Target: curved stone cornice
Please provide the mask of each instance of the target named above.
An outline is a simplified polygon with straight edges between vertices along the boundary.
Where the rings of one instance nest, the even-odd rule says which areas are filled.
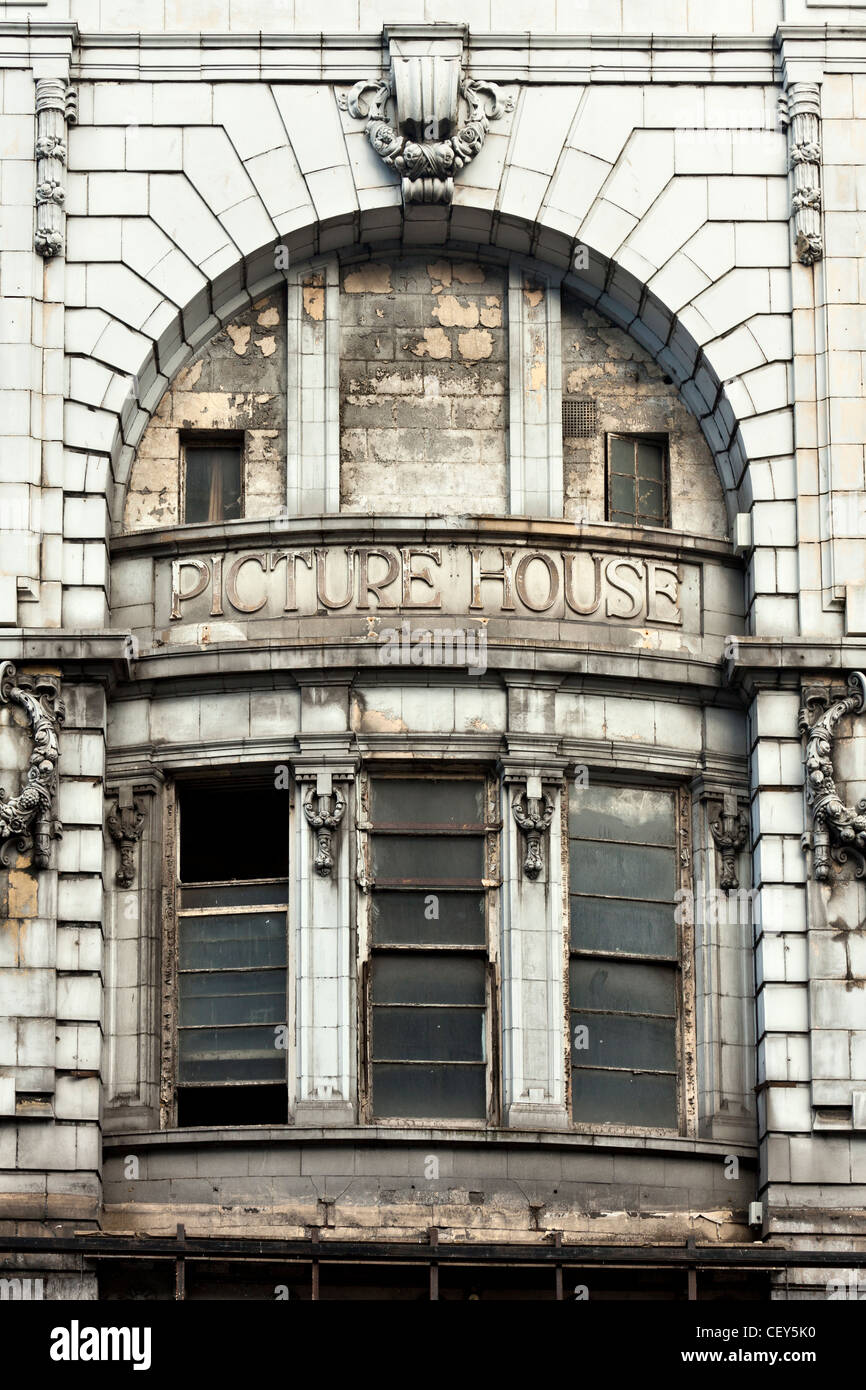
[[[24,785],[19,795],[9,798],[0,787],[0,863],[10,867],[14,853],[23,853],[32,847],[34,868],[46,868],[50,862],[50,839],[61,836],[62,828],[53,813],[59,753],[59,730],[65,718],[64,704],[57,699],[58,685],[56,678],[20,678],[12,662],[3,662],[0,666],[0,703],[18,705],[28,716],[33,747]]]
[[[866,877],[866,799],[859,801],[856,808],[845,805],[837,791],[832,756],[838,722],[848,715],[866,712],[866,675],[857,670],[849,675],[848,684],[851,694],[829,704],[829,692],[805,690],[798,721],[800,730],[806,737],[805,755],[806,797],[812,820],[812,830],[803,836],[804,849],[812,849],[812,873],[817,882],[826,882],[830,879],[832,863],[843,865],[852,859],[855,865],[855,878]],[[813,719],[814,711],[823,707],[824,712]]]

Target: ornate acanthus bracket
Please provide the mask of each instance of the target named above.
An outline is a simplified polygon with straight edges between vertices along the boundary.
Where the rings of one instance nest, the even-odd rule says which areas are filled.
[[[853,858],[857,879],[866,876],[866,799],[860,801],[855,809],[844,804],[837,792],[832,757],[837,725],[846,715],[866,712],[866,674],[855,672],[847,677],[851,694],[833,701],[827,688],[804,690],[798,723],[801,733],[806,737],[805,760],[805,785],[807,805],[811,813],[812,830],[803,836],[803,848],[812,850],[813,877],[819,882],[827,882],[831,875],[831,862],[841,865]]]
[[[41,78],[36,83],[37,136],[35,148],[36,160],[36,199],[37,219],[34,245],[36,251],[47,260],[63,251],[65,188],[64,184],[67,155],[67,126],[77,123],[77,94],[62,78]]]
[[[811,265],[823,258],[824,248],[821,220],[822,207],[820,121],[820,90],[816,84],[795,81],[780,98],[780,117],[782,125],[788,129],[789,165],[793,185],[791,211],[797,256],[802,264]]]
[[[0,787],[0,863],[9,868],[16,853],[26,853],[32,846],[34,868],[41,869],[50,866],[50,839],[62,837],[62,826],[54,814],[59,752],[59,730],[65,719],[65,707],[59,699],[59,680],[53,676],[19,677],[14,665],[9,661],[0,663],[0,703],[17,705],[27,715],[33,747],[24,785],[19,795],[11,798]]]
[[[115,874],[115,880],[118,886],[129,889],[135,881],[135,847],[141,838],[146,818],[146,807],[144,802],[134,797],[124,789],[119,795],[114,807],[107,816],[106,823],[109,834],[118,846],[120,855],[120,865]]]
[[[388,77],[361,81],[339,99],[341,108],[357,119],[366,119],[366,137],[383,162],[400,175],[404,203],[449,203],[453,200],[454,176],[480,152],[491,124],[513,108],[513,97],[501,98],[495,84],[465,77],[461,67],[462,41],[453,35],[438,38],[432,30],[430,36],[402,39],[396,33],[389,36],[391,67]],[[393,99],[393,114],[388,112]]]
[[[737,799],[733,793],[726,793],[723,797],[721,812],[717,819],[710,821],[710,829],[721,859],[721,870],[719,886],[726,893],[739,887],[736,865],[736,857],[744,848],[748,839],[749,822],[746,813],[738,810]]]
[[[516,822],[525,837],[526,851],[523,863],[523,870],[526,877],[533,881],[537,880],[544,868],[544,863],[542,843],[551,825],[555,807],[552,797],[540,787],[540,780],[537,786],[532,785],[534,779],[528,779],[526,791],[517,793],[512,802],[512,810]]]
[[[329,775],[319,777],[303,804],[304,813],[316,839],[317,851],[314,863],[317,874],[323,877],[330,876],[334,863],[332,848],[332,840],[343,818],[346,808],[346,799],[338,787],[332,784]]]

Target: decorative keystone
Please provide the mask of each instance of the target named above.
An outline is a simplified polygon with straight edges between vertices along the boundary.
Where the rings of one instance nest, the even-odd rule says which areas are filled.
[[[453,198],[455,174],[471,162],[484,145],[489,126],[513,108],[513,97],[502,99],[495,84],[468,78],[462,74],[462,38],[452,35],[439,37],[433,29],[404,38],[396,31],[388,34],[390,73],[383,79],[363,79],[338,100],[341,108],[357,119],[366,119],[366,137],[383,162],[400,175],[403,203],[450,203]],[[389,104],[393,102],[393,114],[389,115]]]

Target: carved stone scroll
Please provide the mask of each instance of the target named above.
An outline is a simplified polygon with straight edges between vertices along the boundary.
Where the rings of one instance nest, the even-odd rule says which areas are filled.
[[[33,747],[24,785],[19,795],[11,798],[0,787],[0,862],[9,868],[15,853],[26,853],[32,846],[34,868],[48,868],[50,861],[50,840],[62,836],[62,827],[54,812],[59,752],[59,730],[65,718],[65,707],[59,699],[59,680],[54,676],[19,677],[14,665],[9,661],[0,663],[0,703],[18,705],[28,716]]]
[[[332,786],[330,777],[327,773],[324,777],[320,776],[303,804],[304,814],[316,838],[317,851],[314,863],[316,871],[321,877],[329,877],[334,865],[332,840],[343,818],[346,807],[346,800],[339,788]]]
[[[855,877],[862,878],[866,873],[866,799],[860,801],[856,808],[845,805],[837,792],[832,757],[837,725],[846,715],[866,712],[866,676],[861,672],[854,672],[847,678],[852,694],[832,701],[826,688],[804,690],[798,725],[806,739],[805,756],[805,778],[806,800],[812,818],[812,829],[803,836],[803,848],[812,850],[812,870],[815,881],[826,882],[830,879],[832,863],[843,865],[851,858],[855,866]],[[816,719],[814,712],[823,710]]]
[[[512,803],[512,810],[516,822],[525,837],[526,847],[523,869],[525,876],[533,882],[538,879],[544,868],[543,840],[549,830],[554,811],[554,803],[550,795],[542,790],[539,779],[530,778],[527,782],[526,791],[517,793]]]
[[[790,85],[780,101],[781,123],[788,129],[789,163],[793,186],[791,212],[797,255],[802,264],[811,265],[823,258],[824,250],[821,219],[822,204],[820,122],[820,89],[815,83],[795,82]]]
[[[724,794],[721,812],[718,818],[710,822],[710,829],[719,852],[722,864],[719,886],[726,893],[739,887],[739,882],[736,869],[736,857],[746,845],[749,825],[747,814],[738,810],[736,795]]]
[[[63,251],[65,187],[65,171],[67,156],[67,126],[77,123],[77,95],[62,78],[41,78],[36,83],[37,138],[35,147],[36,159],[36,194],[37,220],[35,236],[35,250],[47,260]]]

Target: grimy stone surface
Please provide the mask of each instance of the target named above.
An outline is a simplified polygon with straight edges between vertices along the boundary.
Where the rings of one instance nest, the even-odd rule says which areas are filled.
[[[66,710],[50,867],[13,843],[0,867],[0,1269],[44,1278],[53,1298],[98,1292],[78,1256],[6,1257],[1,1242],[13,1232],[95,1229],[270,1235],[330,1223],[337,1233],[547,1240],[558,1229],[577,1241],[752,1241],[756,1233],[805,1255],[833,1239],[840,1271],[793,1268],[778,1278],[775,1297],[824,1298],[866,1243],[866,889],[852,857],[815,876],[817,826],[805,801],[801,711],[845,697],[848,673],[866,668],[866,548],[864,378],[866,8],[788,0],[587,0],[516,0],[364,0],[0,0],[0,660],[60,678]],[[369,962],[365,776],[377,767],[484,772],[499,789],[547,785],[558,815],[588,777],[681,789],[680,862],[692,879],[683,908],[682,1083],[688,1096],[679,1133],[571,1125],[567,1093],[571,1043],[558,982],[569,922],[558,893],[568,862],[534,884],[523,878],[516,825],[488,832],[502,854],[489,933],[490,977],[508,1007],[508,1038],[489,1038],[502,1092],[479,1130],[372,1125],[363,1083],[365,970]],[[287,1067],[293,1124],[240,1141],[236,1130],[177,1132],[170,1121],[175,780],[255,769],[294,781],[290,878],[294,905]],[[445,202],[413,202],[373,149],[347,98],[355,81],[381,76],[394,24],[460,23],[466,72],[499,85],[502,111]],[[669,435],[672,526],[662,533],[604,521],[603,435],[620,430]],[[186,528],[181,517],[181,441],[218,429],[244,434],[244,518],[223,526]],[[333,886],[318,883],[300,792],[331,778],[350,789]],[[37,101],[55,83],[58,189],[41,187],[63,239],[50,259],[36,253]],[[404,624],[486,640],[437,664],[382,660],[384,631]],[[866,716],[840,718],[832,751],[836,791],[853,814],[866,789]],[[147,804],[130,888],[118,882],[119,851],[104,822],[122,792]],[[33,746],[19,709],[0,704],[0,786],[19,794]],[[549,448],[561,395],[596,403],[596,437]],[[723,890],[718,821],[732,803],[747,821],[732,890]],[[535,274],[547,298],[519,320],[507,311]],[[658,576],[678,601],[682,622],[651,611]],[[821,229],[816,262],[796,243],[805,210]],[[580,613],[564,594],[568,556],[582,571]],[[787,117],[807,108],[814,133],[804,141]]]

